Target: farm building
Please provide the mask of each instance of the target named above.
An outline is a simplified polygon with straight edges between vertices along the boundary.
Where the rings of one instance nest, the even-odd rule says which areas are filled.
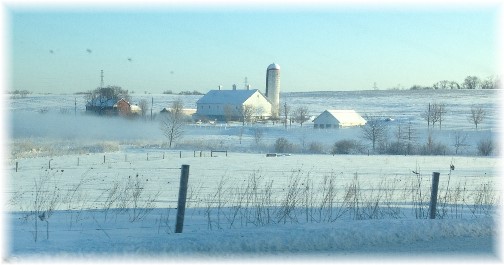
[[[366,120],[364,119],[357,113],[353,110],[326,110],[313,120],[314,124],[314,128],[318,128],[322,129],[327,128],[335,128],[355,126],[361,126],[366,124]]]
[[[121,99],[113,106],[115,110],[116,109],[119,115],[126,116],[137,114],[141,114],[141,108],[137,105],[132,104],[125,100],[126,99]]]
[[[192,109],[192,108],[190,109],[182,109],[181,112],[184,117],[184,119],[189,120],[191,120],[193,116],[196,112],[196,109]],[[172,110],[172,108],[166,107],[160,111],[160,114],[170,114]]]
[[[131,104],[124,99],[117,100],[109,98],[101,97],[94,98],[86,104],[86,111],[94,112],[101,115],[115,115],[119,114],[125,116],[133,114],[141,114],[141,109],[139,106]]]
[[[241,120],[244,116],[244,112],[249,112],[252,119],[260,119],[269,118],[271,115],[272,104],[258,89],[248,90],[234,90],[212,90],[210,91],[196,102],[197,106],[196,115],[199,119],[236,120]]]
[[[181,110],[183,115],[190,116],[194,115],[196,113],[196,109],[189,108],[185,108]],[[162,114],[169,113],[171,112],[171,108],[167,107],[165,107],[159,112]]]

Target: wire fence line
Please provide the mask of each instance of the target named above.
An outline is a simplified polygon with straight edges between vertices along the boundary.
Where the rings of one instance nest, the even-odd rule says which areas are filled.
[[[157,151],[151,152],[116,153],[109,153],[101,155],[96,154],[92,155],[87,154],[83,155],[75,155],[56,157],[48,157],[31,160],[28,165],[24,164],[23,161],[12,161],[9,167],[12,171],[35,170],[56,168],[61,169],[74,169],[79,167],[92,166],[99,166],[105,164],[111,166],[115,164],[122,164],[130,162],[155,161],[170,160],[191,157],[207,158],[212,156],[212,150],[205,151],[169,151],[161,152]],[[120,167],[113,167],[119,169],[125,169]],[[170,169],[173,167],[168,167],[165,169]],[[162,169],[166,167],[158,167]]]
[[[337,204],[358,193],[362,201],[373,200],[384,201],[383,197],[387,197],[388,203],[403,205],[413,201],[413,194],[420,196],[422,201],[427,201],[431,180],[429,175],[412,176],[407,174],[379,177],[356,172],[346,173],[337,173],[324,171],[316,172],[287,171],[264,172],[256,170],[236,170],[228,169],[225,173],[220,170],[206,168],[202,170],[195,170],[190,173],[188,207],[205,207],[222,205],[235,206],[240,204],[246,196],[257,198],[268,197],[268,204],[272,206],[280,205],[289,192],[299,200],[309,198],[313,203],[324,200],[323,194],[331,190],[332,202]],[[19,197],[19,202],[32,200],[23,197],[38,193],[47,197],[58,196],[72,202],[71,194],[82,194],[82,201],[72,203],[81,206],[85,203],[88,209],[96,209],[121,198],[112,198],[119,193],[142,193],[135,201],[154,207],[173,207],[176,201],[180,174],[180,168],[166,168],[156,167],[132,168],[120,167],[104,171],[100,168],[88,168],[83,171],[78,168],[61,170],[57,168],[44,170],[42,174],[26,181],[22,188],[7,191],[13,198]],[[461,177],[443,176],[439,189],[447,193],[464,192],[467,198],[463,202],[470,202],[475,193],[480,193],[484,186],[490,194],[499,192],[492,178],[483,181],[478,176],[467,176]],[[28,209],[28,205],[22,208]]]
[[[224,168],[218,163],[207,163],[203,166],[197,164],[198,158],[194,158],[195,163],[191,165],[186,205],[190,229],[216,229],[286,223],[310,223],[333,222],[340,219],[360,220],[364,219],[405,218],[412,216],[421,219],[428,218],[431,183],[431,172],[419,173],[397,171],[389,174],[365,171],[361,172],[320,169],[315,168],[284,170],[244,169],[232,164]],[[90,159],[93,163],[77,165],[67,165],[68,159],[60,161],[52,164],[50,170],[46,162],[11,174],[16,184],[6,191],[9,197],[8,208],[12,214],[34,226],[27,228],[30,233],[37,235],[37,230],[43,229],[36,223],[45,218],[49,235],[49,221],[58,219],[48,219],[53,215],[64,215],[65,225],[51,225],[52,232],[71,230],[87,222],[93,230],[102,231],[105,236],[112,238],[113,233],[136,226],[146,232],[171,233],[173,229],[181,174],[180,160],[175,158],[165,167],[155,160],[143,160],[128,167],[130,162],[117,160],[103,163]],[[483,177],[479,174],[462,174],[451,172],[442,176],[439,187],[437,210],[434,214],[439,218],[476,218],[493,214],[495,207],[501,204],[500,191],[495,184],[496,176]],[[141,158],[144,154],[135,154],[130,158]],[[119,225],[117,219],[123,220]]]
[[[317,167],[285,169],[246,168],[232,164],[223,164],[221,160],[207,160],[204,164],[201,159],[212,159],[210,150],[200,157],[198,151],[188,152],[156,152],[112,153],[103,155],[44,158],[32,159],[28,166],[19,166],[17,172],[12,172],[13,184],[5,191],[9,196],[9,210],[26,212],[64,210],[74,211],[93,210],[124,212],[137,209],[141,212],[148,212],[148,209],[176,207],[180,176],[181,163],[192,159],[186,208],[203,209],[207,212],[224,208],[246,211],[272,209],[282,209],[286,211],[309,211],[311,215],[324,208],[330,216],[331,209],[367,209],[369,215],[375,215],[386,210],[390,216],[398,216],[398,208],[414,208],[425,214],[430,194],[432,172],[413,172],[402,169],[396,169],[385,172],[370,170],[364,166],[361,170],[332,169],[328,167]],[[441,176],[439,189],[440,205],[446,209],[470,208],[488,212],[488,207],[500,204],[500,189],[495,185],[497,176],[475,169],[470,169],[463,171],[451,171]],[[369,213],[374,206],[376,213]],[[221,161],[216,163],[207,161]]]

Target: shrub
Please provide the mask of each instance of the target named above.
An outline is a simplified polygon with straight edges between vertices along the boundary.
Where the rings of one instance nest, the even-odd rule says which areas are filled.
[[[349,154],[354,152],[357,151],[358,147],[358,145],[356,141],[354,140],[342,140],[338,141],[334,144],[332,149],[331,154]]]
[[[276,140],[274,147],[275,152],[282,153],[292,152],[293,150],[293,144],[289,142],[286,138],[281,137]]]
[[[447,146],[439,142],[437,142],[433,139],[431,135],[429,135],[427,141],[427,143],[422,146],[421,149],[420,154],[423,155],[446,155],[448,148]]]
[[[320,154],[324,153],[324,146],[319,142],[311,142],[309,145],[308,149],[310,153],[315,154]]]
[[[492,153],[494,148],[493,143],[491,139],[482,139],[484,140],[479,141],[477,145],[478,153],[479,155],[484,156],[490,156]]]

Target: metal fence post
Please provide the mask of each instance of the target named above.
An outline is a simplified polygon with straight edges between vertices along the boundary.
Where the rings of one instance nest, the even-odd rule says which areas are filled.
[[[182,165],[181,172],[180,182],[179,193],[177,211],[176,224],[175,233],[182,233],[183,227],[184,218],[187,193],[188,185],[189,169],[189,165]]]
[[[429,218],[431,219],[435,219],[436,215],[436,209],[438,189],[439,181],[439,177],[440,173],[438,172],[433,172],[432,176],[432,180],[431,197],[429,209]]]

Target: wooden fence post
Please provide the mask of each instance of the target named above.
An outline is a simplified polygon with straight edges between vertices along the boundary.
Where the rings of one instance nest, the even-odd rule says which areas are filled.
[[[79,166],[80,162],[80,157],[78,157],[77,160],[77,166]]]
[[[16,162],[16,167],[15,172],[18,172],[18,162]]]
[[[189,165],[182,165],[181,172],[180,182],[179,193],[177,211],[176,224],[175,233],[182,233],[183,227],[184,218],[187,193],[188,185],[189,169]]]
[[[181,158],[182,154],[181,150],[180,152],[179,150],[179,158]]]
[[[105,165],[106,160],[106,156],[104,154],[103,158],[103,162]]]
[[[435,219],[436,215],[436,209],[438,189],[439,181],[439,177],[440,173],[438,172],[433,172],[432,176],[432,180],[431,197],[429,209],[429,218],[431,219]]]

